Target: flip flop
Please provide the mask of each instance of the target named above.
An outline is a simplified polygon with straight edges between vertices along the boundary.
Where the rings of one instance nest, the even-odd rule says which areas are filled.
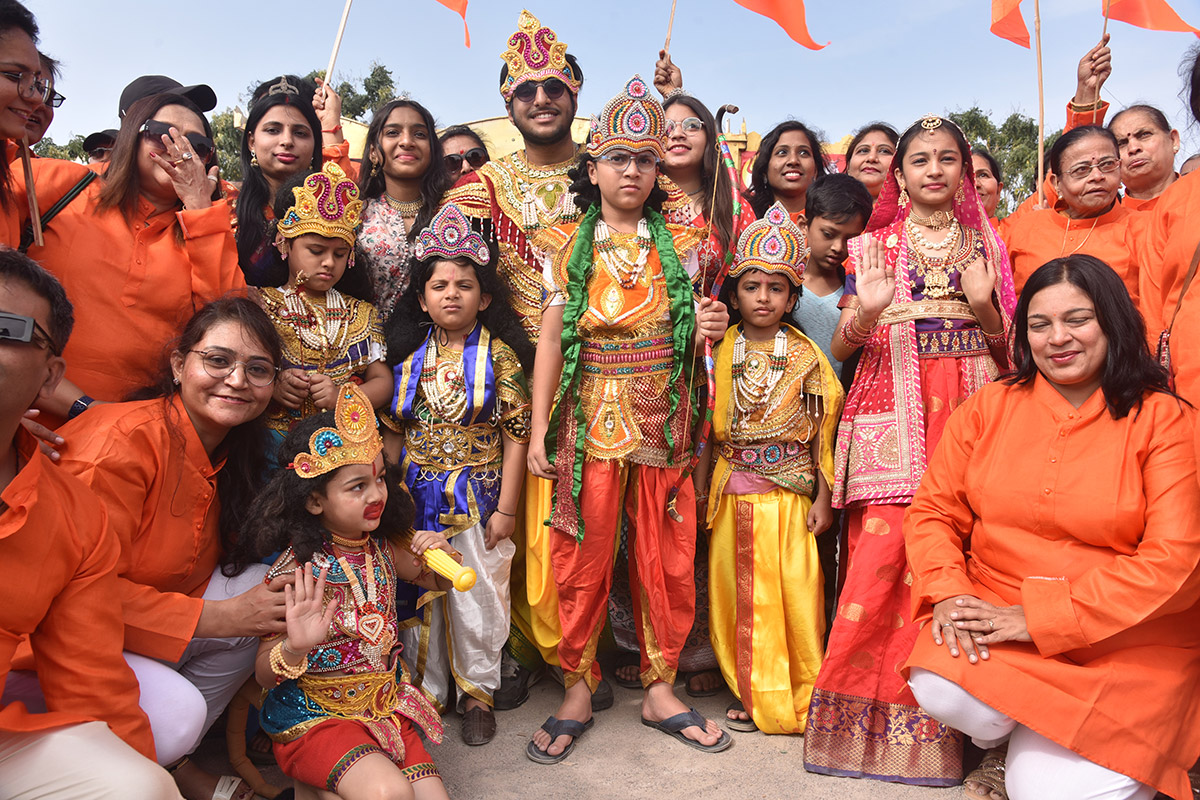
[[[542,724],[541,729],[547,732],[551,738],[551,743],[561,735],[571,736],[572,740],[559,755],[551,755],[539,748],[532,740],[528,741],[526,752],[528,758],[536,763],[543,764],[555,764],[564,760],[572,752],[579,737],[593,726],[595,720],[591,719],[584,723],[574,720],[560,720],[552,715]]]
[[[726,718],[724,721],[725,725],[731,730],[739,732],[754,732],[759,730],[753,719],[744,720],[731,718],[728,716],[729,712],[734,711],[745,713],[745,709],[743,703],[739,700],[735,700],[726,708]]]
[[[692,707],[689,711],[680,713],[661,721],[653,721],[642,717],[642,724],[672,736],[692,748],[708,752],[721,752],[732,746],[733,740],[726,731],[722,730],[720,738],[713,745],[704,745],[685,736],[681,731],[690,726],[696,726],[702,729],[706,728],[707,720]]]

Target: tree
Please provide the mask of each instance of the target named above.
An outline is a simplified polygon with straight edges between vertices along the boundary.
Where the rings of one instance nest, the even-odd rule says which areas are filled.
[[[1037,122],[1033,118],[1014,112],[998,127],[985,112],[975,106],[967,110],[950,113],[946,116],[960,126],[973,146],[982,145],[999,163],[1005,187],[1001,194],[997,215],[1002,218],[1015,209],[1024,199],[1037,190]],[[1061,129],[1048,134],[1045,141],[1046,152],[1062,133]]]
[[[240,159],[240,146],[242,133],[235,123],[235,109],[227,108],[223,111],[213,115],[211,123],[220,169],[220,176],[225,180],[238,183],[242,179]]]
[[[52,138],[46,137],[31,147],[33,152],[42,157],[52,158],[87,163],[87,156],[83,149],[84,136],[77,134],[70,139],[66,145],[58,145]]]

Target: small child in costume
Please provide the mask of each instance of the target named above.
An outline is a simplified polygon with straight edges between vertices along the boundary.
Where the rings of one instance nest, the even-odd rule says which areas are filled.
[[[386,354],[384,336],[377,311],[370,303],[339,291],[345,272],[353,267],[353,250],[361,218],[362,203],[357,185],[331,160],[319,171],[284,185],[276,196],[276,245],[288,269],[288,280],[283,286],[255,289],[254,296],[275,324],[283,345],[283,365],[266,419],[278,443],[298,421],[318,411],[334,408],[338,385],[352,380],[359,383],[375,409],[384,406],[391,395],[391,376],[384,359]]]
[[[346,800],[377,797],[381,784],[396,790],[387,796],[440,800],[448,796],[413,724],[419,725],[430,740],[440,744],[443,731],[438,713],[411,683],[398,646],[394,593],[398,579],[410,581],[432,590],[447,590],[450,583],[425,571],[418,555],[435,546],[457,556],[442,535],[429,531],[412,532],[413,508],[397,468],[386,466],[373,408],[359,388],[347,383],[339,388],[335,409],[306,418],[288,435],[280,452],[287,466],[277,470],[257,501],[258,549],[263,553],[283,551],[268,573],[267,580],[293,572],[296,582],[285,588],[287,632],[262,639],[256,664],[256,680],[268,690],[259,716],[263,728],[273,741],[276,759],[285,773],[297,782],[297,792],[320,788]]]
[[[812,687],[821,665],[825,624],[822,577],[815,538],[832,525],[833,440],[843,397],[841,384],[817,344],[782,321],[792,311],[802,284],[806,254],[801,231],[778,202],[743,232],[725,288],[737,324],[728,330],[715,355],[716,402],[713,422],[714,462],[706,517],[713,530],[710,545],[710,626],[713,646],[726,682],[737,699],[728,709],[726,722],[733,730],[775,733],[804,733]]]
[[[405,480],[416,505],[418,529],[445,530],[478,574],[475,586],[469,591],[421,602],[423,625],[401,632],[415,670],[414,681],[439,705],[455,684],[465,743],[478,746],[491,740],[496,730],[492,696],[500,686],[501,653],[510,629],[510,569],[516,546],[511,542],[526,465],[530,408],[524,369],[532,367],[534,352],[495,269],[498,252],[474,232],[457,205],[443,206],[417,240],[411,282],[388,326],[388,346],[396,387],[383,423],[397,433],[384,433],[388,454],[401,461]]]
[[[595,646],[606,619],[616,543],[624,513],[629,519],[629,572],[641,646],[642,722],[702,751],[722,751],[733,743],[728,734],[675,697],[673,690],[680,654],[694,620],[695,499],[691,476],[681,479],[690,455],[697,405],[693,384],[694,354],[705,338],[723,336],[728,318],[724,306],[705,297],[696,307],[691,284],[705,230],[668,225],[659,210],[666,195],[655,183],[664,150],[666,116],[640,77],[635,76],[593,121],[586,149],[571,174],[577,204],[585,210],[580,222],[547,231],[537,246],[551,255],[545,270],[550,297],[542,319],[534,377],[530,472],[557,481],[551,523],[551,554],[563,634],[558,650],[566,690],[564,701],[527,744],[527,758],[545,764],[561,762],[592,723],[591,696],[601,679]],[[679,523],[667,515],[667,493],[681,478],[678,506],[684,517]]]

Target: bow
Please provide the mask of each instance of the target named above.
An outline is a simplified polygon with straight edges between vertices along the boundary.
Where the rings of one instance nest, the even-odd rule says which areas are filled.
[[[725,250],[722,266],[714,280],[708,296],[715,301],[719,298],[725,280],[733,262],[739,236],[738,224],[741,218],[742,200],[739,189],[740,181],[730,150],[723,132],[722,120],[726,113],[738,113],[738,107],[726,103],[716,113],[717,147],[731,183],[733,223],[729,243]],[[668,492],[666,511],[674,522],[682,522],[683,518],[677,510],[677,498],[682,485],[691,475],[702,457],[710,436],[715,408],[715,369],[712,340],[706,337],[704,344],[704,361],[707,390],[707,398],[704,419],[697,437],[695,450],[684,470]],[[711,238],[716,197],[716,181],[708,217],[709,234]]]

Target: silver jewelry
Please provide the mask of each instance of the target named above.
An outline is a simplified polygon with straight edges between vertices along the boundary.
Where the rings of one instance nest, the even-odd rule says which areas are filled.
[[[191,152],[181,152],[181,158],[185,160],[191,160],[195,155]]]

